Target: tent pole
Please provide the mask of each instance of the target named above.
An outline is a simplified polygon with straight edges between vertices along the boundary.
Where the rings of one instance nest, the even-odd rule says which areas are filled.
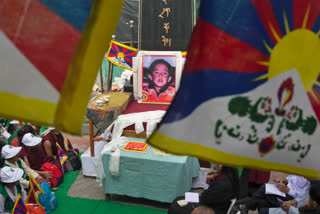
[[[113,69],[113,62],[112,64],[109,60],[108,64],[109,62],[108,76],[107,87],[107,91],[111,91],[112,89],[112,85]],[[115,40],[116,36],[114,35],[112,35],[112,40]]]

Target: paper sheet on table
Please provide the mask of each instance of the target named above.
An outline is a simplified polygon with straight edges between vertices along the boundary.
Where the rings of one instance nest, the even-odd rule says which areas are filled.
[[[281,192],[277,187],[275,184],[266,184],[266,189],[265,193],[267,194],[271,194],[278,195],[284,197],[285,197],[285,193]]]
[[[185,199],[187,202],[194,203],[199,203],[199,195],[198,193],[190,192],[186,192],[185,195]]]

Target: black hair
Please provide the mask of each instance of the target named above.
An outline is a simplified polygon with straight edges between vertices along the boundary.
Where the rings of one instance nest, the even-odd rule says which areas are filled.
[[[18,124],[10,124],[7,131],[9,131],[7,132],[11,134],[11,135],[15,133],[19,126]]]
[[[147,75],[152,75],[152,73],[155,69],[155,67],[159,64],[163,64],[167,66],[168,70],[169,77],[171,77],[171,80],[167,82],[167,84],[161,88],[160,92],[158,93],[160,94],[166,90],[168,88],[172,81],[174,81],[175,77],[174,72],[174,67],[171,66],[168,62],[163,59],[158,59],[154,61],[153,61],[149,68],[150,69],[146,69],[147,71]],[[148,79],[150,78],[148,76],[147,78],[149,82],[149,86],[150,88],[154,88],[155,86],[152,80]]]
[[[232,189],[233,193],[232,198],[237,198],[239,193],[239,180],[238,171],[237,169],[233,167],[223,166],[222,169],[221,174],[222,174],[228,178],[232,184]]]
[[[2,149],[5,145],[7,141],[7,139],[5,137],[1,136],[0,137],[0,168],[2,168],[4,164],[5,161],[1,154]]]
[[[320,208],[315,207],[311,207],[305,206],[300,208],[299,209],[299,214],[320,214]]]
[[[311,183],[309,191],[310,198],[314,201],[317,202],[317,203],[320,207],[320,181],[311,181]]]

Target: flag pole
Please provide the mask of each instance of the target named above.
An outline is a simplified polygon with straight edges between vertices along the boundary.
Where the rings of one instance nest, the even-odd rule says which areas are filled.
[[[131,42],[130,43],[131,47],[134,47],[134,21],[132,20],[131,19],[129,23],[130,23],[131,38]]]
[[[107,87],[107,91],[111,91],[112,87],[112,83],[113,71],[113,62],[112,64],[109,60],[108,78]],[[114,35],[112,35],[112,40],[115,40],[116,36]]]

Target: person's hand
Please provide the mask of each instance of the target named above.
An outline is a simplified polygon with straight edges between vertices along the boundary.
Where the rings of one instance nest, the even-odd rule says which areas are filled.
[[[288,194],[290,190],[284,183],[278,183],[276,184],[278,188],[281,192],[282,192],[286,194]]]
[[[53,176],[51,172],[49,171],[43,171],[42,175],[47,179],[49,179],[53,178]]]
[[[297,206],[297,202],[294,200],[289,200],[291,201],[286,201],[285,204],[289,204],[288,205],[296,207]]]
[[[316,202],[315,201],[308,199],[310,200],[308,200],[303,203],[303,207],[317,207],[318,206]]]
[[[289,210],[291,206],[289,204],[285,203],[281,204],[280,205],[281,209],[285,212],[287,213]]]
[[[206,175],[207,180],[209,180],[213,179],[215,174],[213,173],[216,172],[212,169],[207,172],[207,177]]]

